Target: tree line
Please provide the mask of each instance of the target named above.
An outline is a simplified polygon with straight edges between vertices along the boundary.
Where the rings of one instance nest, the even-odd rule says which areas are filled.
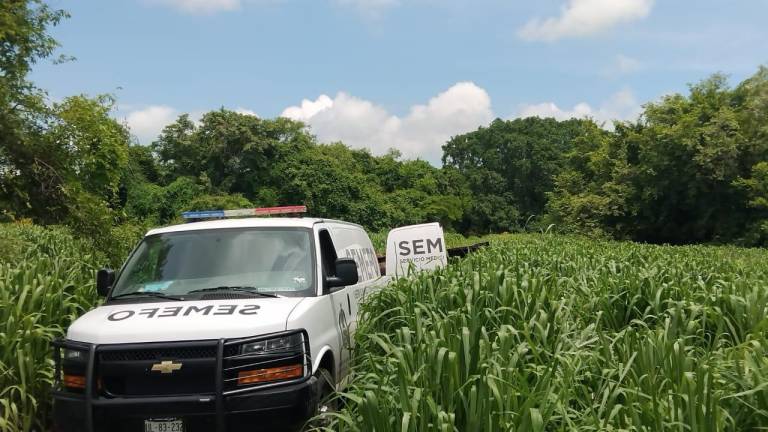
[[[151,145],[138,145],[127,127],[113,117],[114,97],[77,95],[52,103],[27,77],[35,62],[49,58],[58,46],[47,30],[67,16],[38,0],[0,3],[0,160],[0,221],[30,220],[40,224],[65,224],[82,236],[111,239],[148,226],[176,222],[183,210],[305,204],[313,215],[354,221],[374,230],[427,221],[440,221],[447,229],[469,234],[537,229],[546,229],[649,242],[679,243],[712,242],[764,245],[768,236],[768,69],[761,66],[754,75],[732,88],[725,77],[717,74],[691,86],[688,94],[672,94],[645,105],[638,120],[599,125],[590,119],[555,120],[551,118],[499,119],[477,130],[451,138],[443,147],[442,168],[421,160],[404,160],[395,149],[381,156],[340,143],[320,144],[304,124],[284,118],[266,119],[223,109],[206,112],[198,122],[184,114],[165,128]]]
[[[636,121],[614,122],[610,131],[589,120],[556,121],[552,119],[529,118],[510,121],[495,120],[489,127],[453,138],[444,147],[443,165],[457,169],[466,179],[475,199],[462,221],[462,229],[472,230],[516,228],[532,217],[548,227],[551,223],[560,230],[646,242],[679,244],[707,242],[765,245],[768,229],[768,67],[759,67],[756,73],[734,87],[730,87],[725,76],[717,74],[689,87],[689,94],[672,94],[644,105],[642,113]]]

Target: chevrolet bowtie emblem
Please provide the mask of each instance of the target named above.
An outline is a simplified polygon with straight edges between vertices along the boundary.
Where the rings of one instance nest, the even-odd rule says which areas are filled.
[[[162,361],[159,363],[153,364],[151,370],[155,372],[159,372],[163,374],[169,374],[173,372],[182,368],[182,363],[175,363],[172,361]]]

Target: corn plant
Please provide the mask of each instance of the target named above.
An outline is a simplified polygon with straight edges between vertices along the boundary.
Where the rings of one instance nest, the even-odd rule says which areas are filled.
[[[70,322],[94,305],[97,299],[93,282],[97,264],[106,262],[104,257],[97,254],[88,243],[75,240],[62,228],[45,228],[29,225],[5,225],[0,228],[0,245],[13,244],[14,248],[0,251],[0,359],[0,431],[47,430],[50,407],[50,391],[53,375],[52,354],[49,345],[51,340],[62,335]]]
[[[342,395],[344,408],[330,416],[330,431],[606,431],[721,431],[768,429],[768,317],[768,253],[761,250],[699,246],[677,247],[643,245],[547,235],[514,235],[496,238],[491,246],[443,269],[397,281],[368,300],[357,334],[352,383]]]

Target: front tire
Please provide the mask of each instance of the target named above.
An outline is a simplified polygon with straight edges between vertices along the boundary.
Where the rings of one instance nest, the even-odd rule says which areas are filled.
[[[313,417],[308,421],[304,429],[306,431],[321,430],[329,426],[331,418],[330,415],[338,410],[338,399],[335,390],[333,376],[327,369],[319,368],[315,375],[317,379],[317,390],[316,405],[313,413]]]

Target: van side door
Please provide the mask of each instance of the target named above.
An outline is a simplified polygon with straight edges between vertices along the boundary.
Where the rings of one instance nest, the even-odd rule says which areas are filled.
[[[348,294],[349,290],[347,286],[337,287],[328,287],[324,281],[326,277],[335,275],[335,261],[339,257],[332,235],[331,228],[325,224],[321,224],[318,228],[318,244],[321,262],[321,278],[320,283],[322,296],[329,296],[332,309],[337,337],[339,350],[335,353],[337,366],[336,378],[339,383],[348,375],[351,352],[351,338],[349,327],[352,311]]]

